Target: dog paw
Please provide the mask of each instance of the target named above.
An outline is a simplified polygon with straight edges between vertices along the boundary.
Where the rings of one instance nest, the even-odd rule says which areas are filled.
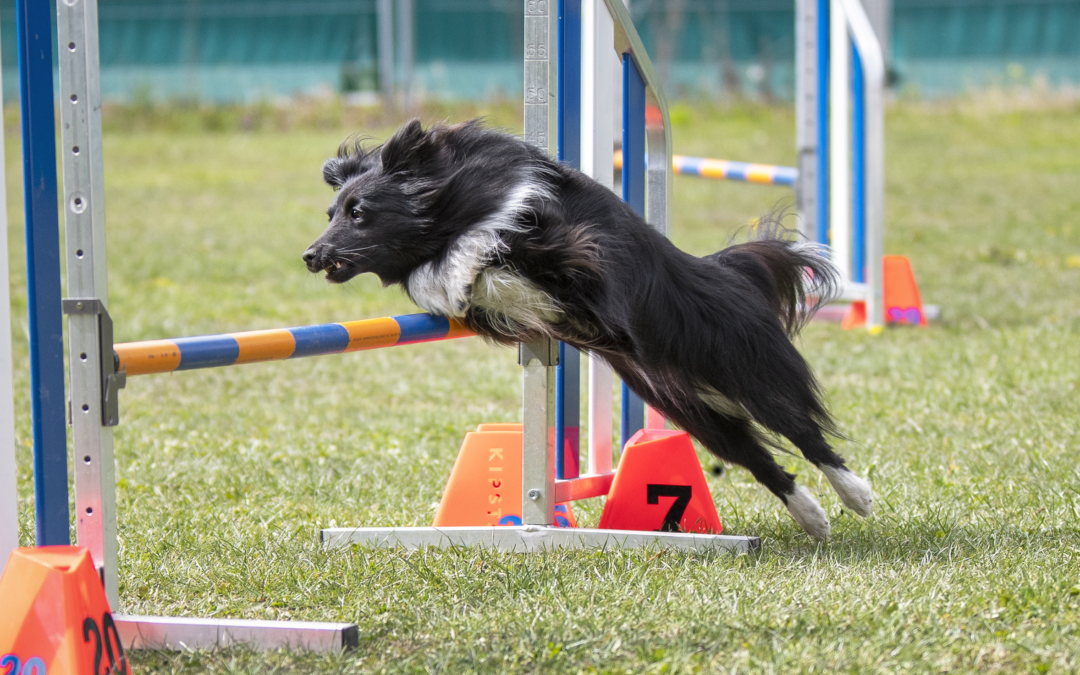
[[[827,540],[832,529],[826,514],[817,501],[804,486],[796,486],[794,492],[785,495],[787,509],[795,521],[811,536],[820,541]]]
[[[873,506],[873,496],[870,483],[843,466],[838,467],[823,465],[819,467],[825,475],[836,492],[844,505],[862,517],[867,517],[871,514]]]

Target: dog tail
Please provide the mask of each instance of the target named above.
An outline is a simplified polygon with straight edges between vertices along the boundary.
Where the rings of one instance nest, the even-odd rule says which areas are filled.
[[[820,307],[836,299],[841,289],[840,272],[828,258],[828,247],[795,239],[796,234],[784,228],[771,219],[762,218],[750,241],[723,249],[710,257],[720,265],[736,271],[762,291],[790,337],[794,337]]]

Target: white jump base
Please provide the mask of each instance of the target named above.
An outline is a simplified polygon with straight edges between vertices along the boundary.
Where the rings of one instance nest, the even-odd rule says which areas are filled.
[[[538,552],[556,549],[633,548],[653,547],[695,551],[724,550],[736,553],[744,553],[761,549],[760,537],[744,536],[632,531],[626,530],[604,530],[588,528],[564,528],[536,525],[475,527],[439,527],[336,528],[324,529],[320,532],[322,543],[332,547],[343,547],[357,544],[380,548],[400,547],[410,550],[429,547],[479,546],[506,552]]]
[[[358,630],[356,624],[289,621],[114,615],[119,637],[125,649],[187,650],[224,648],[238,646],[269,650],[286,649],[302,649],[319,652],[337,652],[358,647]]]

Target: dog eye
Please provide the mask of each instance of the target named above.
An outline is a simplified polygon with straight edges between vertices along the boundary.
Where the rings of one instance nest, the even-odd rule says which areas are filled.
[[[350,214],[353,219],[360,219],[361,215],[361,211],[359,207],[354,207],[351,209]]]

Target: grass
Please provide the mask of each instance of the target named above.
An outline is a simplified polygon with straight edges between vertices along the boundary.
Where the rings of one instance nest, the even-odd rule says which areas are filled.
[[[396,551],[326,550],[317,543],[316,529],[329,525],[428,525],[464,432],[480,422],[518,420],[520,375],[512,352],[465,340],[342,356],[132,379],[121,397],[122,424],[115,430],[123,613],[353,621],[360,626],[361,648],[343,655],[245,651],[133,654],[140,672],[946,672],[1072,672],[1080,670],[1080,474],[1077,469],[1080,367],[1080,128],[1075,107],[999,109],[902,103],[888,117],[888,252],[911,255],[926,301],[942,306],[943,320],[926,330],[894,329],[876,337],[826,324],[811,324],[799,344],[822,378],[839,421],[855,440],[839,448],[874,484],[878,503],[869,521],[845,513],[820,475],[795,455],[783,459],[820,498],[833,521],[833,540],[817,545],[798,529],[777,502],[740,469],[707,478],[728,532],[761,535],[763,551],[744,556],[620,550],[514,555],[482,550]],[[303,271],[298,255],[321,230],[330,191],[319,183],[319,164],[349,131],[332,111],[295,120],[243,123],[243,114],[157,112],[107,114],[105,144],[110,301],[119,341],[333,321],[415,311],[403,295],[365,278],[335,289]],[[682,153],[791,164],[793,116],[786,108],[676,106],[675,147]],[[674,240],[696,254],[713,251],[756,215],[791,198],[781,189],[677,178]],[[17,137],[8,136],[8,152],[23,543],[33,534]],[[594,499],[575,509],[584,525],[596,524],[601,506]],[[427,111],[430,117],[457,119],[484,109]],[[388,119],[372,117],[372,135],[386,134]],[[514,124],[505,106],[492,109],[497,122]]]

